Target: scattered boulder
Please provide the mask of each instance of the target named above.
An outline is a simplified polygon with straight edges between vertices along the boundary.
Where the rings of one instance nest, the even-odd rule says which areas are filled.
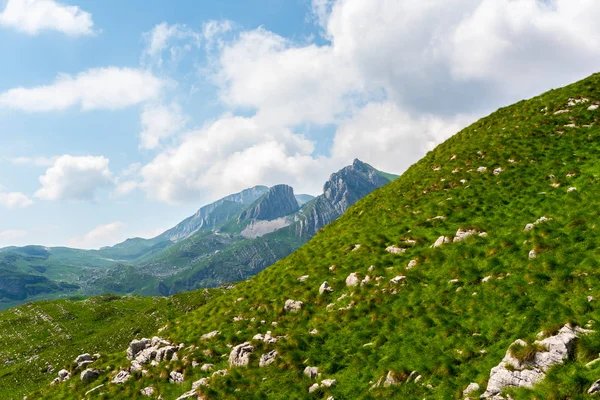
[[[172,383],[180,384],[184,382],[184,375],[181,373],[177,371],[172,371],[169,375],[169,382]]]
[[[248,342],[245,342],[241,344],[234,347],[231,352],[229,358],[229,366],[248,366],[250,359],[250,354],[254,351],[254,347]]]
[[[313,335],[317,335],[318,334],[318,330],[316,329],[312,329],[314,330],[309,331],[309,334]]]
[[[432,248],[437,248],[443,245],[443,244],[450,243],[450,239],[449,238],[444,236],[440,236],[436,241],[431,247]]]
[[[493,174],[495,175],[499,175],[500,173],[504,172],[504,169],[501,168],[497,168],[493,170]]]
[[[62,381],[64,381],[70,379],[71,375],[69,371],[65,369],[63,369],[58,372],[58,378]]]
[[[303,282],[307,280],[309,277],[309,275],[304,275],[296,279],[300,282]]]
[[[194,391],[198,389],[199,387],[204,386],[208,386],[208,378],[201,378],[200,380],[193,382],[192,386],[192,390]]]
[[[131,360],[135,358],[139,352],[151,346],[151,340],[146,338],[144,338],[140,340],[133,340],[130,344],[127,350],[127,358]]]
[[[385,250],[388,252],[392,254],[401,254],[405,252],[406,250],[405,248],[401,248],[394,245],[390,245],[392,246],[388,246]]]
[[[333,386],[337,384],[337,380],[333,379],[326,379],[322,381],[321,384],[322,385],[326,387],[330,387]]]
[[[366,285],[371,279],[369,275],[366,275],[363,279],[360,284],[362,286]]]
[[[528,257],[530,258],[528,259],[535,259],[537,257],[537,253],[533,248],[529,253]]]
[[[318,367],[312,367],[308,366],[310,367],[306,367],[303,372],[307,377],[311,379],[315,379],[318,375]]]
[[[260,361],[259,363],[259,367],[263,367],[269,365],[274,362],[276,357],[278,356],[278,352],[275,350],[272,351],[261,355]]]
[[[324,281],[321,285],[319,289],[319,294],[322,294],[326,292],[332,292],[333,290],[330,286],[327,281]]]
[[[575,187],[570,187],[567,189],[567,193],[569,193],[577,190],[577,188]]]
[[[357,286],[359,283],[359,279],[357,273],[353,272],[345,279],[346,286],[350,287]]]
[[[112,383],[121,384],[127,381],[130,377],[130,372],[128,371],[120,371],[115,377],[112,381]]]
[[[524,229],[524,231],[528,231],[534,228],[534,225],[530,223],[526,224],[526,225]]]
[[[207,364],[203,364],[201,368],[202,371],[210,371],[214,366],[214,364],[213,364],[205,363]]]
[[[87,369],[82,372],[81,371],[80,377],[81,381],[86,382],[88,382],[97,379],[100,375],[100,371],[96,369]]]
[[[588,390],[587,393],[590,394],[594,394],[600,391],[600,380],[598,380],[594,382]]]
[[[303,306],[304,303],[301,301],[296,301],[291,299],[287,299],[284,306],[284,311],[289,312],[296,312],[300,310]]]
[[[319,388],[319,384],[317,383],[315,383],[309,387],[309,393],[311,393],[315,391]]]
[[[594,105],[590,105],[587,110],[589,111],[593,111],[598,109],[599,107],[599,105],[597,104],[592,104]]]
[[[482,283],[488,282],[491,278],[492,280],[492,276],[490,275],[487,276],[482,279]]]
[[[209,333],[205,334],[201,336],[201,340],[204,340],[212,338],[217,336],[220,335],[221,332],[217,330],[216,330]]]
[[[393,371],[388,371],[388,373],[383,383],[384,387],[388,387],[390,386],[399,384],[400,382],[396,375]]]
[[[487,168],[482,166],[483,167],[478,167],[477,170],[477,172],[486,172],[487,170]]]
[[[417,264],[417,260],[413,260],[415,259],[411,260],[410,260],[406,268],[408,270],[414,268]]]
[[[390,280],[390,283],[395,284],[399,283],[400,282],[405,279],[406,279],[406,276],[396,276]]]
[[[214,373],[210,376],[212,377],[219,376],[223,376],[227,375],[227,370],[220,370],[213,372]]]
[[[463,391],[463,396],[465,397],[469,395],[474,392],[478,391],[480,388],[480,386],[476,383],[471,382]]]
[[[520,360],[514,357],[511,350],[512,346],[527,346],[527,343],[522,340],[518,340],[513,343],[507,351],[504,357],[498,366],[492,368],[486,391],[481,397],[485,399],[492,398],[500,393],[504,388],[519,387],[525,387],[530,388],[541,381],[545,376],[549,368],[564,361],[568,358],[572,351],[574,343],[579,335],[588,333],[592,331],[566,325],[561,328],[557,334],[542,340],[533,342],[537,349],[533,356],[524,360]]]
[[[455,236],[453,240],[454,243],[459,242],[465,239],[470,236],[478,233],[477,231],[473,230],[468,230],[458,229]]]

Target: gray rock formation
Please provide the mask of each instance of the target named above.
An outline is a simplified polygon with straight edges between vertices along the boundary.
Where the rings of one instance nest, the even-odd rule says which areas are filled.
[[[594,382],[588,390],[587,393],[590,394],[594,394],[600,392],[600,380],[598,380]]]
[[[296,301],[291,299],[287,299],[284,306],[284,311],[289,312],[295,312],[300,311],[304,304],[302,301]]]
[[[146,338],[144,338],[140,340],[133,340],[130,344],[127,350],[127,358],[131,360],[135,358],[139,352],[151,346],[151,340]]]
[[[308,366],[303,370],[304,375],[311,379],[313,379],[317,378],[318,374],[318,367],[312,367]]]
[[[327,281],[324,281],[319,288],[319,294],[322,294],[326,292],[332,292],[333,290],[330,286]]]
[[[212,331],[212,332],[205,334],[204,333],[201,337],[201,340],[204,340],[212,338],[220,334],[220,331]]]
[[[169,375],[169,382],[171,383],[175,383],[179,384],[184,382],[184,375],[181,373],[177,371],[172,371]]]
[[[94,380],[98,378],[100,374],[100,371],[96,369],[87,369],[82,372],[81,371],[80,377],[81,381],[86,382],[88,382]]]
[[[358,273],[352,273],[345,279],[346,286],[350,287],[357,286],[359,283],[359,278],[357,274]]]
[[[144,388],[139,392],[144,396],[150,397],[154,395],[155,391],[153,387],[151,386]]]
[[[476,383],[471,382],[463,391],[463,396],[466,397],[470,395],[470,394],[479,390],[480,388],[480,386]]]
[[[127,381],[130,377],[130,373],[127,371],[120,371],[115,377],[112,381],[112,383],[121,384]]]
[[[264,367],[273,363],[278,355],[278,352],[275,350],[272,351],[261,355],[261,356],[259,364],[259,367]]]
[[[570,355],[575,341],[579,335],[591,332],[591,331],[576,327],[566,325],[555,335],[534,343],[540,350],[536,352],[531,360],[525,360],[522,362],[512,356],[510,347],[507,351],[505,356],[497,367],[492,368],[486,392],[480,397],[486,399],[499,395],[503,389],[514,387],[525,387],[529,388],[543,380],[549,368],[557,364],[564,362]],[[528,344],[520,339],[511,344],[511,347],[517,345],[525,346]]]
[[[441,246],[446,243],[450,243],[450,239],[449,238],[444,236],[440,236],[436,241],[431,247],[432,248],[436,248]]]
[[[270,188],[266,194],[259,199],[249,208],[241,213],[237,222],[251,219],[256,220],[272,220],[292,214],[299,210],[299,205],[294,195],[293,188],[287,185],[277,185]]]
[[[250,354],[254,351],[254,347],[248,342],[246,342],[241,344],[234,347],[231,352],[229,358],[229,366],[248,366],[250,359]]]

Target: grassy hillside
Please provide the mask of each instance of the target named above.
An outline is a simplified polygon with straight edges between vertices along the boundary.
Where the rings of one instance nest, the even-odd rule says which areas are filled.
[[[177,315],[179,316],[203,304],[210,298],[215,296],[220,291],[214,290],[210,292],[200,291],[167,298],[105,296],[76,300],[41,301],[0,312],[0,399],[20,399],[30,391],[46,386],[56,377],[56,373],[65,366],[69,366],[78,355],[84,353],[100,353],[103,360],[112,353],[120,351],[135,335],[150,335],[166,324]]]
[[[290,256],[191,313],[179,316],[162,335],[187,346],[176,360],[146,367],[147,374],[136,373],[123,385],[110,384],[116,368],[128,366],[123,350],[106,362],[102,360],[94,366],[104,371],[98,379],[84,384],[78,379],[32,394],[35,399],[76,399],[93,387],[106,384],[93,394],[98,399],[137,399],[141,388],[151,386],[166,399],[174,399],[191,388],[192,382],[212,374],[192,367],[192,362],[215,364],[215,370],[228,369],[227,375],[209,378],[209,385],[198,388],[204,398],[215,399],[369,399],[457,399],[470,381],[482,387],[471,396],[475,398],[484,391],[491,368],[499,363],[511,342],[519,338],[532,341],[540,331],[553,332],[567,322],[599,330],[600,198],[600,110],[587,109],[600,101],[600,74],[585,80],[500,110],[463,130],[428,154],[394,182],[378,190],[352,206],[343,217],[321,230],[310,242]],[[572,361],[551,369],[545,381],[532,390],[513,391],[514,398],[583,399],[587,388],[600,376],[600,366],[583,367],[600,353],[600,332],[578,341]],[[255,347],[248,367],[230,367],[227,360],[231,347],[248,341]],[[488,235],[474,234],[461,241],[430,247],[442,235],[452,239],[460,228]],[[344,282],[351,272],[371,279],[365,285],[349,287]],[[252,338],[269,330],[281,337],[276,344],[267,344]],[[273,364],[259,368],[260,355],[276,349],[278,355]],[[283,305],[289,298],[305,303],[299,312],[286,312]],[[403,384],[372,387],[390,372]],[[335,379],[338,383],[309,393],[309,386],[324,379]],[[175,385],[167,380],[170,370],[184,373],[185,383]],[[306,366],[317,367],[322,376],[314,380],[302,374]],[[217,329],[222,333],[210,340],[201,340],[201,335]],[[334,291],[320,295],[319,286],[326,280]],[[390,245],[406,250],[396,255],[385,250]],[[528,230],[523,229],[543,216],[549,218]]]

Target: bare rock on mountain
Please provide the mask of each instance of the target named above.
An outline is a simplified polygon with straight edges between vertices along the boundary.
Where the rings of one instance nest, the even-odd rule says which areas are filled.
[[[130,344],[127,350],[127,358],[131,360],[132,360],[136,357],[138,353],[147,348],[151,346],[151,340],[146,338],[144,338],[140,340],[133,340]]]
[[[358,273],[353,272],[345,279],[346,286],[350,287],[357,286],[359,283],[359,278],[357,274]]]
[[[292,214],[300,209],[298,203],[294,195],[293,188],[284,184],[271,187],[268,192],[256,201],[254,205],[240,214],[238,221],[248,220],[249,219],[269,221]]]
[[[112,383],[121,384],[127,381],[130,377],[130,372],[128,371],[120,371],[115,377],[112,381]]]
[[[82,382],[88,382],[97,379],[100,375],[100,371],[96,369],[87,369],[80,373],[80,378]]]
[[[313,379],[317,378],[318,374],[318,367],[312,367],[308,366],[303,370],[304,375],[311,379]]]
[[[261,356],[259,364],[259,367],[264,367],[273,363],[278,355],[278,352],[275,350],[272,351],[261,355]]]
[[[287,299],[284,306],[284,311],[289,312],[295,312],[300,311],[304,304],[302,301],[296,301],[291,299]]]
[[[181,373],[177,371],[172,371],[169,375],[169,382],[172,383],[180,384],[184,382],[184,375]]]
[[[250,358],[250,354],[254,351],[254,347],[249,342],[245,342],[241,344],[234,347],[231,352],[229,358],[229,366],[245,366],[249,365]]]
[[[332,292],[333,290],[330,286],[327,281],[324,281],[319,288],[319,294],[322,294],[326,292]]]
[[[436,241],[431,247],[433,248],[437,248],[442,246],[443,244],[450,243],[450,239],[448,237],[444,236],[440,236]]]

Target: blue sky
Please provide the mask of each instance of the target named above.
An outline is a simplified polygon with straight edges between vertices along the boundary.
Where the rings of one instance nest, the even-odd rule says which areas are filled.
[[[213,199],[258,184],[290,183],[298,193],[318,194],[328,175],[357,157],[383,170],[399,173],[462,127],[500,106],[579,79],[597,71],[600,60],[600,44],[588,38],[598,37],[600,6],[585,0],[559,0],[544,2],[533,0],[434,0],[427,2],[412,0],[333,0],[173,1],[157,0],[0,0],[0,246],[34,244],[95,248],[135,236],[151,237],[170,227]]]

